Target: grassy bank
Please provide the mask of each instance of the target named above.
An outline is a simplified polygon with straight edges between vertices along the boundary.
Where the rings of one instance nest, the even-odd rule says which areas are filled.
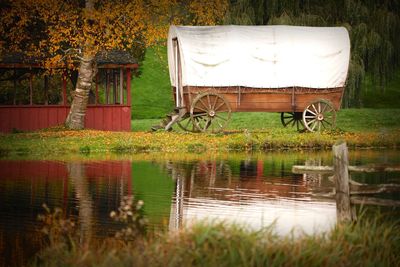
[[[293,237],[293,236],[280,237],[274,234],[273,227],[258,231],[250,231],[237,226],[225,226],[221,224],[209,225],[199,225],[176,232],[157,233],[145,238],[139,238],[131,243],[125,244],[120,241],[110,240],[99,245],[90,245],[83,249],[78,246],[70,249],[64,244],[55,244],[41,252],[33,266],[398,266],[400,259],[400,237],[398,233],[400,229],[398,224],[381,221],[375,218],[363,220],[353,225],[338,225],[332,232],[322,235]]]
[[[89,130],[75,131],[60,129],[30,133],[19,133],[0,136],[0,151],[2,155],[17,154],[34,154],[79,153],[88,154],[92,152],[109,152],[124,153],[147,152],[192,152],[221,151],[252,151],[318,149],[329,149],[338,140],[346,140],[350,148],[363,148],[378,147],[397,148],[400,144],[400,129],[392,130],[368,132],[344,132],[338,131],[317,133],[299,133],[286,129],[276,130],[252,131],[234,132],[214,135],[172,132],[110,132]]]

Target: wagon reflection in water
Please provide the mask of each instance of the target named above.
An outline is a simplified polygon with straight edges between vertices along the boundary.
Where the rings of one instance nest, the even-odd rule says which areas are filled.
[[[199,221],[212,222],[223,222],[239,224],[254,230],[269,226],[274,223],[274,231],[282,235],[292,232],[297,233],[304,232],[308,234],[319,233],[328,231],[336,224],[336,204],[334,199],[320,198],[313,195],[317,192],[328,192],[332,186],[332,182],[327,179],[322,179],[321,175],[293,175],[290,171],[291,165],[280,162],[271,163],[260,160],[247,159],[239,162],[219,161],[200,161],[190,164],[169,163],[168,167],[176,183],[176,187],[170,214],[169,229],[173,230]]]

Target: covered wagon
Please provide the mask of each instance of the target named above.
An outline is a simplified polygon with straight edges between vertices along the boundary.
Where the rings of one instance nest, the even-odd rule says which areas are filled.
[[[168,40],[168,60],[170,77],[176,108],[166,129],[176,123],[183,129],[188,131],[219,132],[228,125],[232,112],[249,112],[253,111],[280,112],[282,124],[286,126],[295,126],[298,130],[318,131],[335,126],[336,112],[340,107],[348,72],[350,53],[350,42],[347,30],[342,27],[257,26],[170,26]]]

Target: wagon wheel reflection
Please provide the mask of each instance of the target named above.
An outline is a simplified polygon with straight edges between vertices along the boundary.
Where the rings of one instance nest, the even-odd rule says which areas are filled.
[[[303,113],[303,121],[304,125],[308,131],[312,132],[317,131],[321,131],[325,129],[331,129],[335,128],[336,112],[333,106],[329,101],[323,100],[319,100],[314,102],[307,106]]]
[[[302,119],[302,112],[282,112],[281,115],[281,122],[284,127],[290,126],[291,127],[297,126],[296,127],[297,131],[301,131],[304,130],[304,125]]]
[[[193,101],[191,107],[190,114],[192,121],[194,125],[199,131],[204,132],[217,133],[223,130],[228,124],[230,120],[231,114],[231,109],[229,104],[227,100],[222,95],[215,93],[202,93],[197,96]]]

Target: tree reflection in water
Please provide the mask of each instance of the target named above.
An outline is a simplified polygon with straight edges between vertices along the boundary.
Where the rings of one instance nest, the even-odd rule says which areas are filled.
[[[80,233],[80,242],[81,246],[86,247],[89,243],[91,239],[92,235],[92,231],[93,203],[91,195],[89,193],[88,183],[87,178],[85,172],[85,165],[81,162],[68,162],[67,165],[68,175],[74,186],[76,195],[76,199],[78,200],[79,211]]]

